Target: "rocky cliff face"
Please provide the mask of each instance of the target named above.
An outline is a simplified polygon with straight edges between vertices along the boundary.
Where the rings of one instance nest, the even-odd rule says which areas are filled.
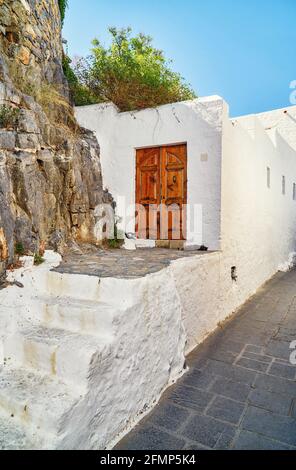
[[[78,127],[75,121],[73,111],[68,100],[68,89],[62,68],[62,46],[60,14],[57,0],[0,0],[0,274],[8,263],[13,262],[16,247],[34,253],[38,252],[40,244],[60,250],[65,241],[70,238],[86,241],[93,241],[94,215],[95,206],[109,198],[103,191],[99,153],[99,146],[93,134]]]

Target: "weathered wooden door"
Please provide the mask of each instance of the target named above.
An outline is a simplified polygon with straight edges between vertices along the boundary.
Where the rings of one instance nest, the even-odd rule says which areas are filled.
[[[186,238],[186,219],[184,206],[187,202],[187,149],[186,145],[175,145],[162,147],[141,149],[137,150],[136,161],[136,218],[137,222],[136,229],[138,239],[139,238],[165,240],[182,240]]]

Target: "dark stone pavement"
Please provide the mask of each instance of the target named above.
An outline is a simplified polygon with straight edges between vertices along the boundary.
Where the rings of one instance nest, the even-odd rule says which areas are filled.
[[[236,315],[190,355],[188,359],[189,372],[182,377],[178,383],[166,391],[157,407],[129,434],[116,446],[116,450],[149,450],[214,449],[291,450],[296,448],[296,366],[290,363],[290,343],[296,339],[296,269],[288,273],[279,273],[240,309]]]
[[[87,250],[67,253],[63,256],[63,262],[53,270],[62,273],[79,274],[97,276],[102,278],[109,277],[124,279],[125,278],[129,279],[138,278],[157,272],[169,266],[172,261],[182,258],[198,256],[206,256],[212,252],[191,250],[185,251],[161,248],[145,249],[138,249],[134,251],[129,251],[122,249],[114,249],[106,250],[92,247],[87,253]]]

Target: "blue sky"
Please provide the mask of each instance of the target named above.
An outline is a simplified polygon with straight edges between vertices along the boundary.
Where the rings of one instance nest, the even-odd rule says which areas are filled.
[[[107,30],[109,26],[124,27],[131,26],[135,32],[143,32],[153,37],[155,46],[164,50],[167,57],[173,60],[173,68],[184,76],[200,96],[219,94],[229,103],[232,116],[289,106],[290,82],[296,79],[296,0],[122,0],[70,0],[64,27],[64,38],[68,40],[69,55],[88,55],[91,41],[96,36],[106,45],[110,42]]]

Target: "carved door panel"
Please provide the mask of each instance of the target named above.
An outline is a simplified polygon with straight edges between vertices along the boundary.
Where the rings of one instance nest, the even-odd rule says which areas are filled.
[[[185,210],[183,208],[187,201],[187,150],[186,145],[171,146],[137,150],[136,163],[136,202],[138,206],[136,211],[137,221],[136,232],[138,238],[142,238],[164,240],[182,240],[186,238],[185,228],[186,224]]]
[[[142,149],[137,151],[136,174],[136,204],[142,207],[136,207],[137,222],[136,231],[138,239],[157,239],[159,222],[156,209],[160,203],[160,148],[153,148],[151,149]],[[156,221],[152,219],[156,216]]]
[[[164,240],[184,240],[186,237],[186,219],[184,206],[187,202],[187,152],[186,145],[180,145],[176,146],[164,147],[161,150],[161,187],[162,209],[160,217],[161,227],[160,238]]]

